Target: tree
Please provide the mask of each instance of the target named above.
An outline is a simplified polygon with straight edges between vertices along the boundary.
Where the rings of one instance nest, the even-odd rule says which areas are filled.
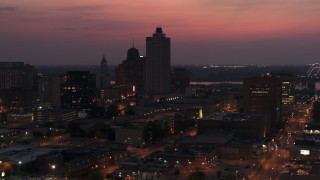
[[[78,122],[73,122],[69,124],[67,128],[67,132],[71,134],[69,135],[72,137],[87,137],[87,135],[85,131],[81,129],[81,124]]]
[[[185,131],[195,126],[195,120],[191,119],[187,119],[181,114],[176,114],[174,115],[175,127],[175,134],[177,134],[181,132],[181,131]]]
[[[206,174],[202,171],[198,171],[196,172],[195,172],[189,175],[188,179],[191,180],[204,180],[206,178]]]
[[[126,110],[127,108],[126,113],[126,115],[135,115],[135,112],[133,108],[129,106],[127,106]]]
[[[107,108],[107,110],[106,114],[107,118],[111,118],[118,115],[119,114],[118,105],[115,103],[111,105]]]
[[[96,171],[92,171],[94,172],[89,173],[87,179],[88,180],[104,180],[104,176],[100,173]]]
[[[157,121],[151,121],[153,122],[149,122],[144,129],[144,136],[145,140],[153,142],[163,140],[166,136],[167,138],[168,133],[168,129],[167,125]]]
[[[223,172],[219,171],[217,173],[217,177],[220,178],[222,173]]]
[[[105,107],[101,106],[95,106],[95,108],[94,106],[90,112],[89,111],[89,116],[92,117],[102,117],[106,115],[106,111]]]
[[[92,137],[102,138],[106,138],[108,137],[108,133],[109,127],[107,124],[100,122],[95,123],[90,129],[89,132],[89,136]]]

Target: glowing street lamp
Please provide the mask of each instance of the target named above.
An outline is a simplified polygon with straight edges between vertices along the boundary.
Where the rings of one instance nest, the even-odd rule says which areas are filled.
[[[236,170],[236,180],[237,180],[238,174],[238,170]]]
[[[56,167],[54,164],[52,165],[51,166],[53,175],[54,177],[54,171]]]
[[[22,161],[20,161],[18,162],[19,166],[19,175],[20,173],[20,167],[22,163]]]

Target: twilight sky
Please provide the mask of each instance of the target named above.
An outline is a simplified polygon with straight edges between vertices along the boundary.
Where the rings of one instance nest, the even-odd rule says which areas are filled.
[[[46,0],[0,0],[0,61],[22,61],[32,64],[100,64],[101,56],[105,53],[109,64],[119,64],[126,56],[127,49],[132,48],[132,42],[134,38],[136,48],[139,49],[141,55],[145,55],[145,37],[152,35],[157,25],[161,25],[167,36],[171,38],[171,64],[304,64],[320,61],[320,0],[163,0],[159,1],[151,0],[56,0],[52,1]]]

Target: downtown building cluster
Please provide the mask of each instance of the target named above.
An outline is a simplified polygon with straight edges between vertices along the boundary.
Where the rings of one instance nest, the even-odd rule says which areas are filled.
[[[156,95],[170,97],[170,79],[171,75],[170,58],[170,39],[162,32],[162,28],[158,27],[152,37],[147,37],[147,54],[149,58],[140,56],[138,50],[133,47],[128,50],[127,57],[115,70],[115,83],[111,83],[111,76],[106,57],[101,58],[100,70],[95,74],[89,71],[70,70],[64,73],[57,75],[42,73],[32,66],[21,62],[0,62],[0,80],[1,129],[1,148],[0,167],[5,176],[11,175],[20,175],[24,173],[34,174],[32,173],[52,175],[54,170],[57,176],[77,176],[88,175],[93,167],[99,167],[121,162],[119,160],[127,157],[126,144],[117,140],[115,145],[108,145],[110,150],[94,151],[72,152],[77,143],[85,149],[100,143],[106,144],[106,140],[101,140],[102,136],[106,139],[109,134],[119,134],[107,123],[110,132],[106,134],[94,127],[97,122],[89,119],[95,117],[114,118],[127,112],[129,108],[133,108],[138,104],[137,99],[142,97],[153,100]],[[71,137],[92,137],[92,140],[83,140],[79,142],[75,140],[66,141],[62,140],[67,133],[67,139]],[[79,122],[85,123],[78,132],[73,126]],[[63,138],[52,144],[48,143],[50,137]],[[183,88],[180,83],[176,83],[175,89]],[[28,143],[34,141],[40,141],[35,146]],[[85,160],[86,164],[78,165],[82,162],[81,158]],[[65,149],[71,149],[69,153],[65,154]],[[103,161],[96,156],[106,157]],[[86,156],[94,158],[89,160],[85,158]],[[183,82],[186,87],[190,82]],[[174,82],[180,81],[178,76]],[[58,150],[53,146],[61,146]],[[102,148],[99,144],[96,149]],[[26,141],[25,145],[19,144]],[[121,142],[121,146],[116,145]]]
[[[77,179],[92,176],[97,172],[110,179],[123,179],[129,177],[135,179],[168,179],[178,177],[181,172],[190,174],[196,170],[205,170],[215,168],[224,162],[231,162],[238,165],[219,170],[219,176],[230,178],[248,178],[255,169],[263,166],[260,160],[269,155],[279,145],[277,139],[279,131],[287,133],[286,127],[287,121],[294,116],[297,107],[306,103],[305,90],[296,91],[296,74],[283,71],[279,71],[246,77],[240,82],[222,82],[209,84],[201,83],[190,83],[190,71],[180,67],[171,68],[171,41],[158,26],[152,36],[146,38],[146,56],[142,56],[134,46],[127,51],[127,57],[116,68],[112,76],[107,60],[107,56],[103,56],[96,72],[85,70],[69,70],[56,76],[46,75],[37,71],[35,67],[21,63],[0,62],[0,113],[1,129],[0,169],[7,175],[12,172],[13,176],[29,175],[65,177]],[[301,156],[300,152],[309,142],[310,138],[298,139],[296,147],[292,144],[288,145],[288,151],[296,157]],[[313,134],[318,126],[314,125],[305,130],[305,134]],[[314,119],[319,119],[319,112],[314,110]],[[240,161],[250,168],[240,169]],[[320,108],[316,102],[313,109]]]

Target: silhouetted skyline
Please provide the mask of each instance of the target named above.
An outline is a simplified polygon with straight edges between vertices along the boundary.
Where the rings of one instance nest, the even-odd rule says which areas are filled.
[[[146,54],[145,37],[149,35],[157,25],[161,25],[172,38],[171,60],[172,64],[304,64],[319,61],[320,53],[320,26],[317,19],[320,15],[320,2],[312,0],[270,0],[266,1],[228,0],[224,1],[218,0],[164,0],[160,2],[145,0],[132,1],[130,0],[114,1],[97,0],[91,1],[80,0],[75,2],[71,1],[9,0],[2,0],[0,7],[0,21],[1,25],[0,32],[0,61],[22,61],[32,64],[100,64],[101,55],[105,54],[109,64],[118,65],[126,56],[127,49],[131,47],[133,38],[136,46],[142,56]]]

